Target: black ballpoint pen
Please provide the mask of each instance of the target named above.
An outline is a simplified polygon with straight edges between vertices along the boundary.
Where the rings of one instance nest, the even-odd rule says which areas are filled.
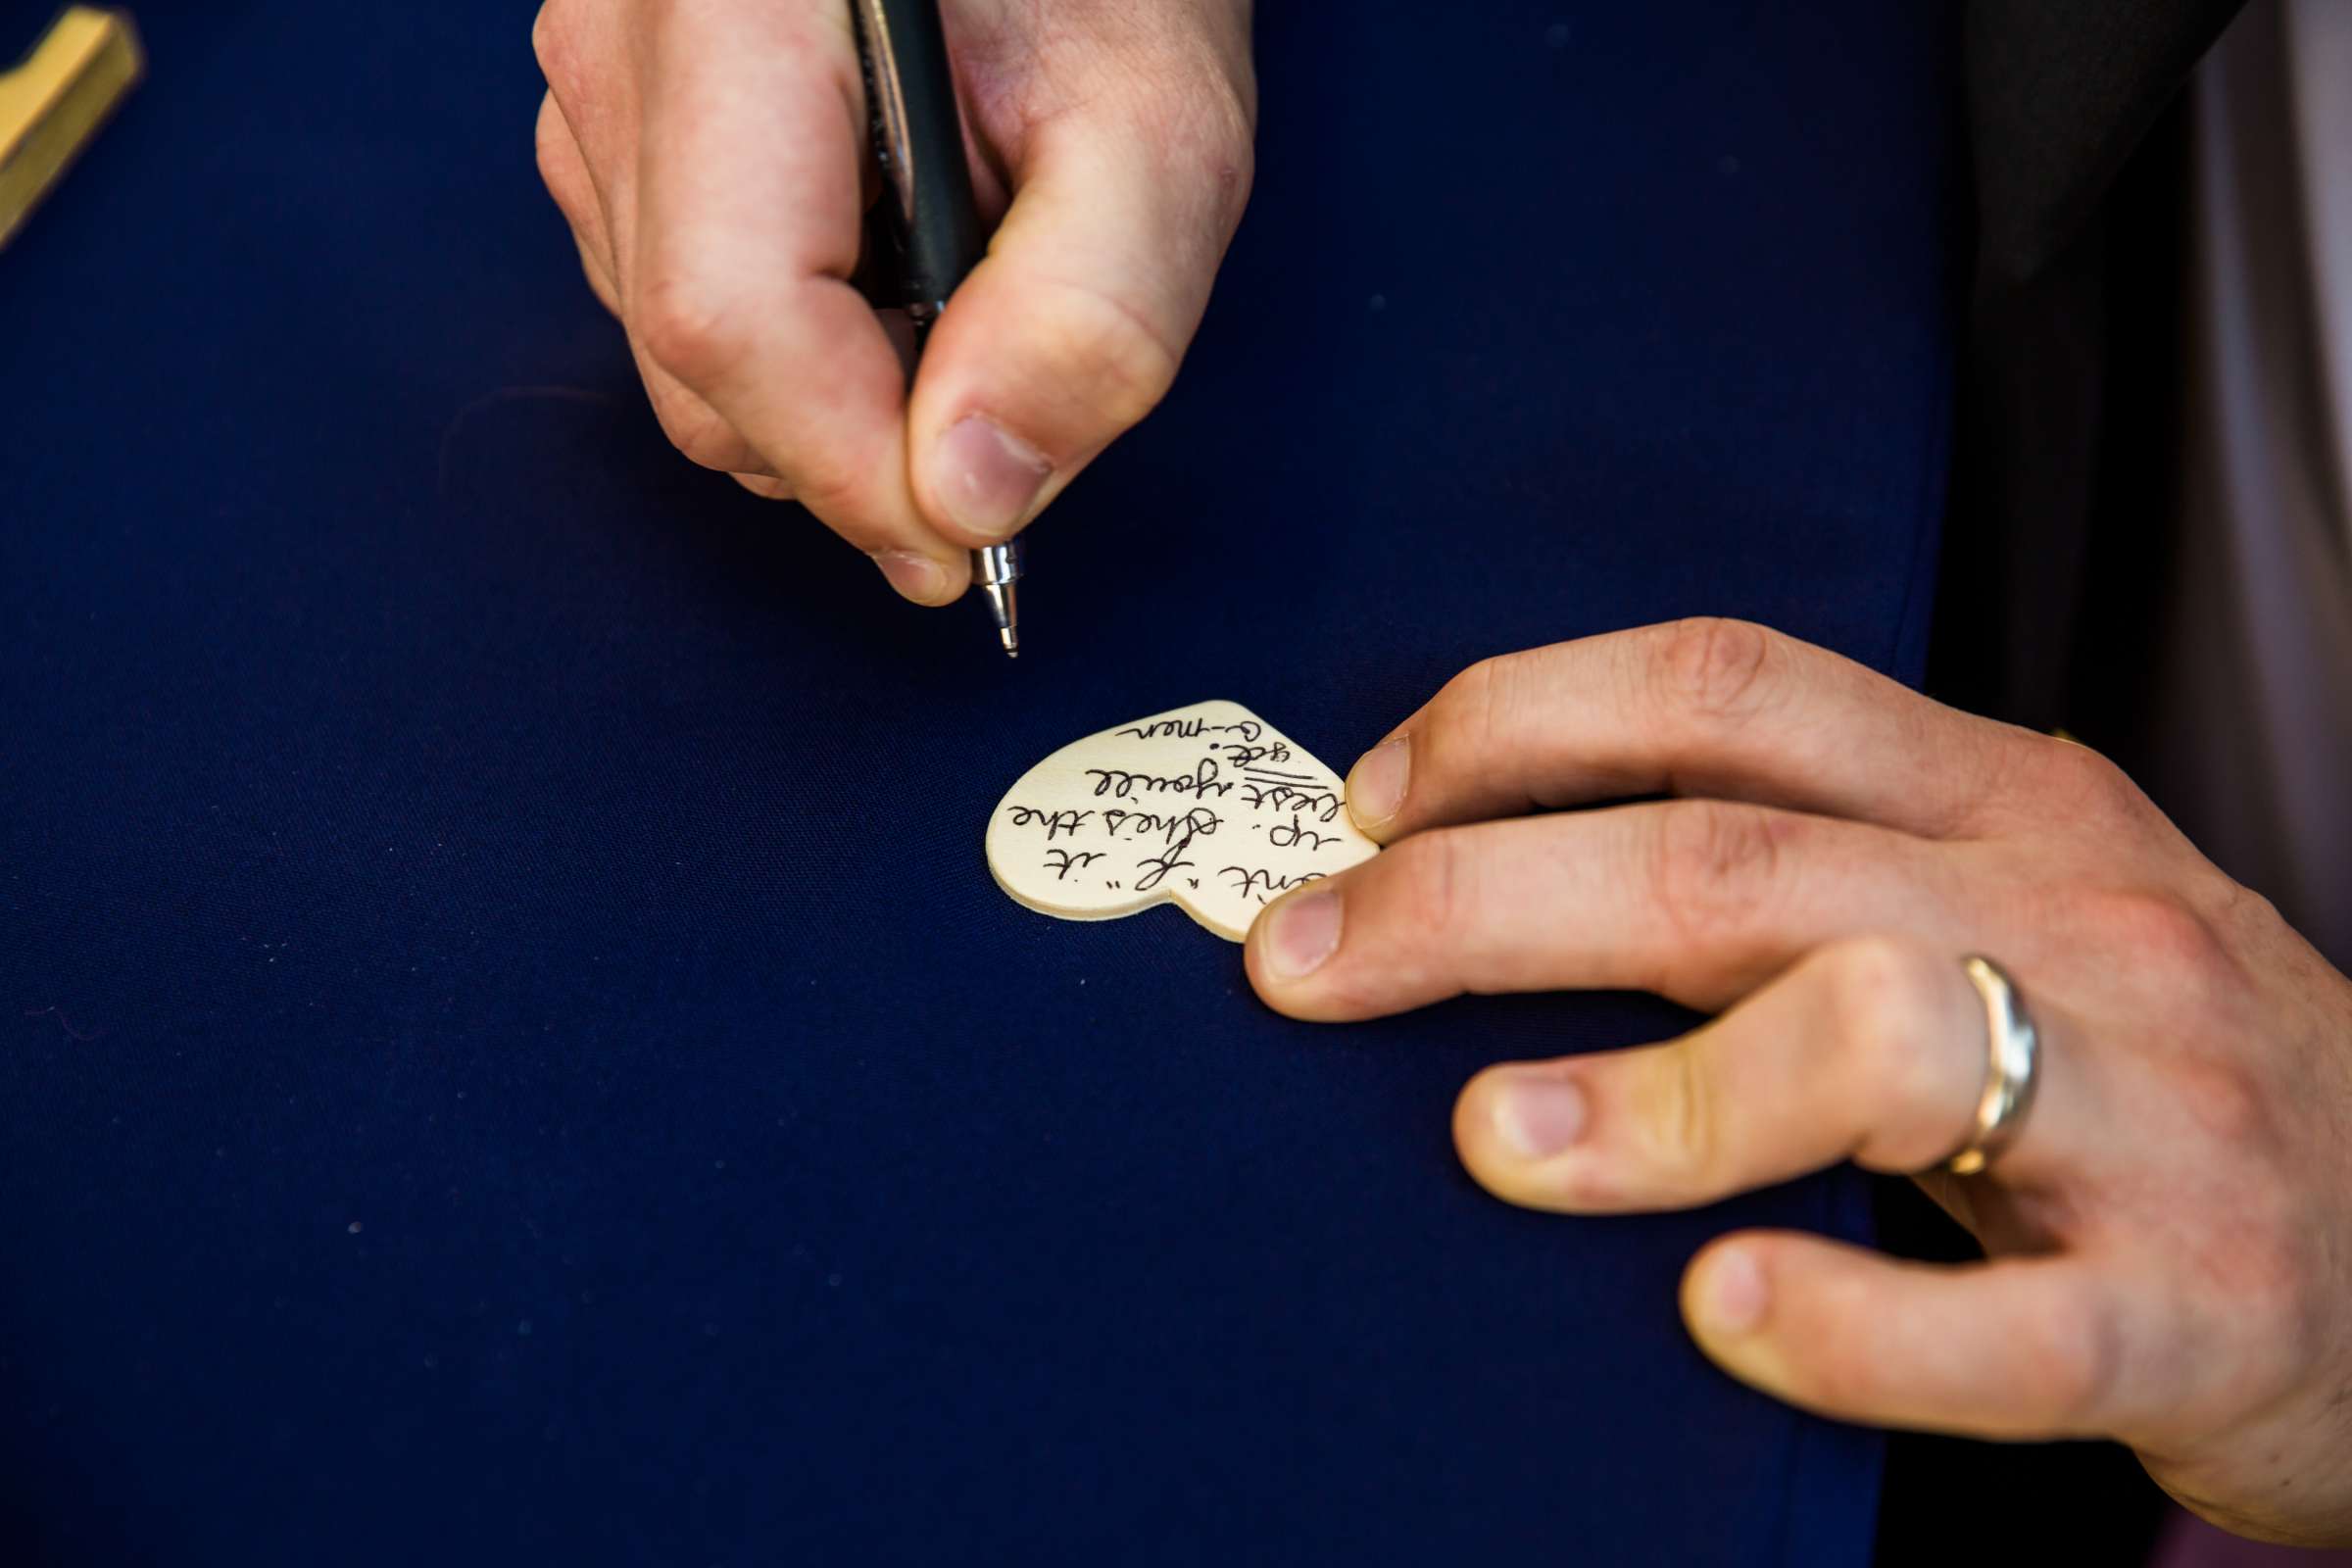
[[[873,150],[882,173],[880,196],[869,210],[858,282],[876,308],[904,308],[912,324],[918,357],[931,325],[986,249],[964,151],[960,117],[937,0],[850,0],[865,78]],[[1006,655],[1018,657],[1017,584],[1022,568],[1018,539],[973,551],[973,572]]]

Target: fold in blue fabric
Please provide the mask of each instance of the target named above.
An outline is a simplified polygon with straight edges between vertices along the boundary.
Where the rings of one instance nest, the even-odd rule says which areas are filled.
[[[1690,1347],[1674,1310],[1678,1272],[1707,1237],[1751,1224],[1867,1237],[1864,1179],[1836,1171],[1690,1214],[1578,1221],[1509,1210],[1473,1189],[1450,1154],[1450,1098],[1480,1065],[1660,1038],[1684,1015],[1627,996],[1471,998],[1364,1027],[1307,1027],[1257,1004],[1232,949],[1165,907],[1120,923],[1062,924],[1012,905],[980,858],[987,811],[1022,768],[1083,732],[1205,697],[1241,700],[1339,767],[1480,656],[1697,612],[1748,615],[1916,679],[1940,514],[1953,346],[1949,11],[1937,6],[1267,5],[1260,22],[1265,117],[1257,196],[1176,393],[1033,530],[1023,659],[1007,666],[974,613],[913,611],[798,510],[759,502],[668,451],[532,171],[529,7],[245,4],[145,13],[153,74],[0,261],[0,1558],[21,1563],[1562,1561],[1843,1565],[1868,1556],[1881,1443],[1736,1387]]]

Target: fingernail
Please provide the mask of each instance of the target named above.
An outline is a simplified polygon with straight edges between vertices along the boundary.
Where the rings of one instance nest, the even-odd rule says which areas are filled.
[[[911,552],[895,551],[876,554],[873,559],[895,590],[907,599],[926,604],[935,603],[941,596],[947,582],[944,569],[929,559]]]
[[[1335,892],[1319,891],[1293,897],[1276,906],[1270,919],[1265,951],[1268,967],[1277,979],[1296,980],[1313,972],[1336,949],[1340,937],[1341,900]]]
[[[962,527],[994,539],[1008,535],[1022,519],[1052,471],[1052,466],[1041,454],[982,416],[971,415],[955,424],[938,440],[933,457],[933,486],[949,515]]]
[[[1399,736],[1376,746],[1356,762],[1346,783],[1350,814],[1361,824],[1375,825],[1396,814],[1403,799],[1409,768],[1408,737]]]
[[[1492,1114],[1498,1134],[1523,1159],[1543,1159],[1568,1149],[1583,1135],[1588,1119],[1587,1096],[1577,1083],[1550,1074],[1507,1074],[1496,1091]]]
[[[1703,1329],[1722,1336],[1740,1336],[1755,1330],[1764,1317],[1768,1301],[1768,1289],[1762,1270],[1749,1250],[1732,1246],[1719,1250],[1708,1265],[1697,1292],[1696,1308]]]

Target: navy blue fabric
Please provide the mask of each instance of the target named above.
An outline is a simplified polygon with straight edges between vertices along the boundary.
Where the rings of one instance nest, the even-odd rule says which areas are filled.
[[[1514,1212],[1476,1192],[1450,1156],[1450,1097],[1481,1064],[1655,1038],[1681,1015],[1629,997],[1467,1000],[1363,1028],[1300,1026],[1258,1005],[1229,947],[1168,909],[1100,926],[1053,922],[1005,900],[979,856],[987,810],[1023,767],[1083,731],[1208,696],[1245,701],[1339,767],[1475,657],[1697,611],[1752,615],[1909,677],[1918,674],[1940,503],[1951,351],[1947,14],[1864,0],[1791,6],[1270,5],[1261,20],[1265,122],[1257,198],[1178,392],[1035,530],[1023,660],[996,657],[976,613],[903,608],[855,553],[667,451],[531,170],[528,6],[249,3],[148,11],[153,75],[0,265],[0,1558],[13,1563],[1526,1561],[1851,1565],[1868,1553],[1880,1440],[1794,1414],[1717,1376],[1676,1322],[1677,1273],[1706,1237],[1753,1223],[1866,1235],[1863,1181],[1843,1171],[1684,1216],[1580,1221]]]

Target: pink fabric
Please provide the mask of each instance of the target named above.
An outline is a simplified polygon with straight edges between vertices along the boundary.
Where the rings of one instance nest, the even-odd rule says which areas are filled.
[[[2148,1568],[2352,1568],[2352,1551],[2316,1551],[2248,1542],[2232,1536],[2181,1510],[2176,1509],[2164,1528]]]
[[[2352,98],[2339,89],[2352,75],[2352,6],[2332,0],[2255,0],[2232,25],[2191,84],[2193,229],[2184,435],[2175,470],[2183,525],[2154,681],[2165,714],[2139,771],[2149,790],[2222,867],[2264,894],[2334,962],[2352,966],[2352,826],[2344,781],[2352,776]]]

